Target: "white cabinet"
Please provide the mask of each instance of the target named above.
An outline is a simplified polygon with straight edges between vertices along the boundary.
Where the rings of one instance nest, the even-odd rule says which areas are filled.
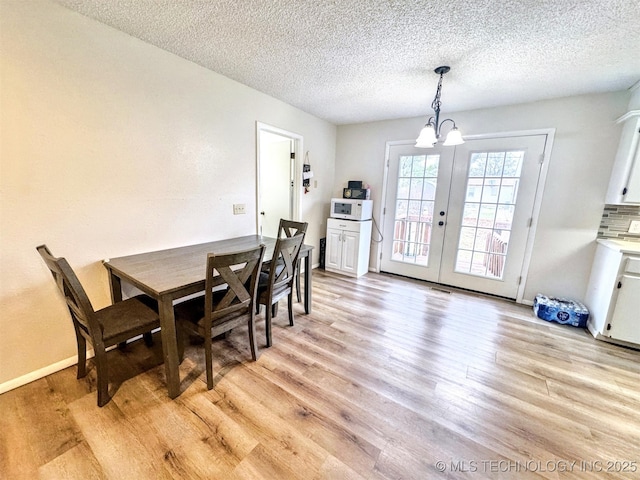
[[[599,240],[590,279],[585,302],[590,311],[588,326],[589,330],[596,338],[622,344],[636,347],[640,346],[640,243],[609,240]]]
[[[621,117],[617,122],[624,122],[619,145],[610,179],[609,187],[606,198],[606,203],[611,204],[636,204],[640,205],[640,110],[634,110]]]
[[[325,269],[331,271],[351,276],[359,277],[368,271],[372,221],[353,221],[330,218],[327,221],[327,235],[325,259]]]

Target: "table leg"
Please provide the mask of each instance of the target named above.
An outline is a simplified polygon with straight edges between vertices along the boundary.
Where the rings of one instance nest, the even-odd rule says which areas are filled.
[[[114,304],[118,302],[121,302],[123,298],[122,294],[122,290],[121,279],[115,275],[109,270],[109,279],[111,294],[112,303]],[[126,347],[126,340],[118,344],[118,348],[123,349]]]
[[[311,287],[312,259],[312,251],[309,251],[308,255],[305,258],[305,266],[304,279],[305,283],[304,296],[304,303],[305,313],[307,314],[311,313],[311,293],[312,285]]]
[[[172,299],[170,298],[162,298],[158,301],[161,330],[161,335],[166,377],[167,388],[169,397],[173,399],[179,395],[180,391],[179,358],[177,344],[177,338],[175,318]]]
[[[122,296],[121,279],[115,275],[109,270],[109,277],[110,287],[111,293],[112,303],[114,303],[122,301]]]

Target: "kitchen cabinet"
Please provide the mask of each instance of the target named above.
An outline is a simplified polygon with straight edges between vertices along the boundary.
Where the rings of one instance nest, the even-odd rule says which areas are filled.
[[[585,302],[590,311],[588,326],[589,330],[595,338],[634,347],[640,349],[640,242],[636,242],[612,240],[599,240],[593,264]]]
[[[326,270],[354,277],[358,277],[368,272],[371,233],[372,229],[372,220],[354,221],[330,218],[327,221],[327,232],[325,266]]]
[[[640,205],[640,110],[633,110],[618,119],[618,123],[623,122],[623,127],[619,144],[611,176],[606,199],[606,204],[627,204]]]

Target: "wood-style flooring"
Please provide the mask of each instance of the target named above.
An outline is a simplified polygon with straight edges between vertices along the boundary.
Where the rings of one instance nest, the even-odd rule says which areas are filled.
[[[274,321],[274,346],[260,349],[259,361],[251,362],[246,329],[237,329],[227,339],[214,342],[215,389],[206,391],[202,346],[188,346],[181,368],[181,395],[173,401],[167,397],[159,336],[150,350],[141,341],[109,353],[113,399],[102,409],[96,406],[95,371],[78,381],[74,366],[0,396],[0,479],[292,479],[569,478],[640,478],[640,352],[594,340],[586,331],[537,320],[530,307],[462,292],[442,292],[423,282],[370,273],[357,280],[317,270],[313,272],[313,313],[305,316],[301,304],[296,304],[296,326],[288,327],[285,301]],[[264,346],[264,320],[259,315],[259,345]]]

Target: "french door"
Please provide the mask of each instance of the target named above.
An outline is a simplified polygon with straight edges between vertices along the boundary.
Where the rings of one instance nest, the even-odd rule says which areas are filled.
[[[439,147],[425,150],[406,145],[391,146],[387,179],[381,270],[424,280],[516,299],[523,267],[547,136],[547,134],[471,140],[457,147]]]

